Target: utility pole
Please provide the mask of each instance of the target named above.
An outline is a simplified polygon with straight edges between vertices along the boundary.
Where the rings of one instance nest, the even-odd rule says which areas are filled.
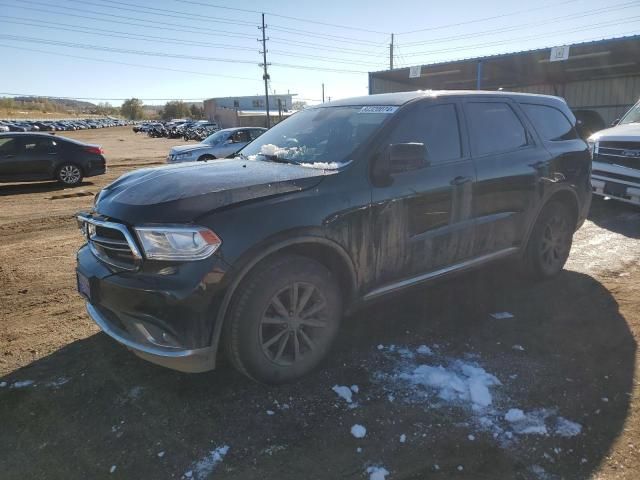
[[[322,103],[326,102],[325,101],[325,96],[324,83],[322,83]]]
[[[390,70],[393,70],[394,66],[394,35],[392,32],[391,36],[391,40],[389,50],[390,48],[390,61],[389,66],[390,64]]]
[[[267,40],[265,31],[267,27],[265,24],[265,16],[262,12],[262,26],[258,27],[262,32],[262,51],[260,52],[263,56],[263,63],[258,65],[263,67],[263,76],[265,88],[266,116],[266,127],[270,129],[269,95],[268,88],[268,83],[270,78],[268,72],[268,68],[267,57],[267,53],[266,42]]]

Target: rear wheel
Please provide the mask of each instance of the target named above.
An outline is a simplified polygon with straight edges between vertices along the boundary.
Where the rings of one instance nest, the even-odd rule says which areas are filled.
[[[554,201],[545,206],[535,225],[528,243],[524,261],[526,273],[535,278],[543,279],[553,277],[562,270],[568,258],[572,244],[575,223],[575,219],[570,209],[565,203]]]
[[[241,372],[259,382],[274,384],[295,380],[314,369],[327,354],[338,330],[342,312],[342,302],[337,280],[324,266],[308,258],[295,255],[286,255],[269,260],[248,275],[247,279],[239,286],[238,293],[225,322],[225,349],[234,366]]]
[[[58,181],[64,185],[69,186],[73,186],[77,185],[82,181],[83,177],[82,171],[77,165],[70,163],[63,164],[58,170],[57,176]]]

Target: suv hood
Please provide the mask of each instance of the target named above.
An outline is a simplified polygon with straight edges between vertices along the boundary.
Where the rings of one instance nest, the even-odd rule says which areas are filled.
[[[635,141],[640,142],[640,123],[630,123],[616,126],[599,131],[592,135],[588,140],[597,141]]]
[[[124,175],[101,191],[96,202],[95,210],[98,214],[131,224],[154,223],[188,223],[194,221],[200,216],[220,208],[247,201],[300,191],[316,186],[326,176],[336,174],[336,170],[325,170],[280,163],[234,159],[211,162],[187,163],[137,170]]]

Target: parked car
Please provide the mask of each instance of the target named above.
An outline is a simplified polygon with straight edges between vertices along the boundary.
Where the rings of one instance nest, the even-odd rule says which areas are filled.
[[[101,146],[82,143],[75,140],[49,134],[29,133],[0,133],[0,182],[18,182],[52,180],[57,180],[61,183],[68,186],[74,186],[78,184],[86,177],[104,174],[106,170],[106,163]]]
[[[267,130],[264,128],[253,127],[249,128],[239,127],[220,130],[204,139],[200,144],[177,146],[172,148],[167,158],[167,163],[176,163],[194,161],[203,161],[221,158],[225,158],[238,152],[250,142],[262,135]]]
[[[589,138],[589,144],[593,154],[592,186],[595,194],[635,205],[640,205],[640,102],[637,102],[613,127],[597,132]]]
[[[593,110],[587,110],[577,109],[573,111],[577,121],[577,129],[580,136],[586,140],[596,132],[605,128],[606,124],[604,120],[600,114]]]
[[[192,372],[213,369],[220,345],[240,372],[260,382],[277,383],[294,380],[317,366],[327,354],[338,331],[343,312],[410,287],[509,257],[519,260],[526,271],[536,278],[552,277],[562,270],[569,254],[573,233],[585,220],[591,199],[589,150],[575,130],[575,118],[562,98],[502,92],[426,92],[375,95],[332,102],[306,109],[278,124],[248,145],[234,159],[167,166],[130,172],[101,191],[92,211],[77,217],[88,242],[77,253],[77,281],[90,315],[103,331],[147,360],[172,368]]]

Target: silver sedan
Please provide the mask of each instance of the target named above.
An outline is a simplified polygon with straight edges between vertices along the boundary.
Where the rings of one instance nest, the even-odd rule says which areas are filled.
[[[232,128],[220,130],[207,137],[200,143],[193,145],[176,146],[171,149],[167,158],[167,163],[175,163],[195,161],[203,161],[221,158],[225,158],[236,153],[245,146],[266,131],[266,129],[256,127],[244,128]]]

